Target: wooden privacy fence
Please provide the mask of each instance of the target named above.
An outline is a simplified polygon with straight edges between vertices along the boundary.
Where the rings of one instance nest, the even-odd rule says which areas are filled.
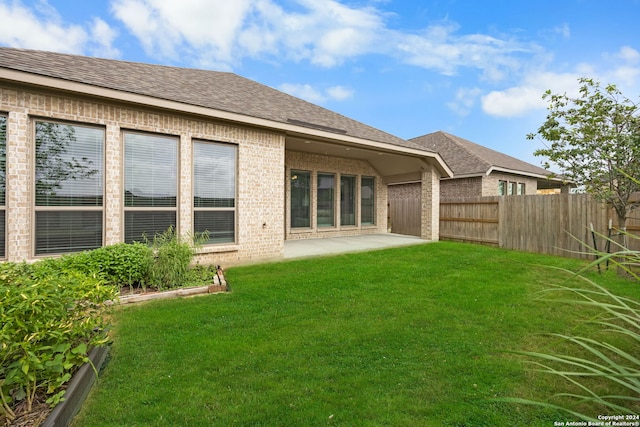
[[[440,239],[472,242],[498,246],[503,248],[548,254],[584,258],[588,257],[586,244],[592,247],[593,241],[590,224],[598,234],[607,235],[610,218],[616,226],[615,214],[603,204],[596,201],[589,195],[557,194],[559,195],[543,195],[494,197],[484,197],[442,200],[440,204]],[[634,217],[627,220],[627,230],[637,234],[640,230],[640,219]],[[596,244],[599,250],[604,250],[606,241],[604,237],[596,235]],[[640,249],[640,241],[633,239],[629,239],[631,249]]]

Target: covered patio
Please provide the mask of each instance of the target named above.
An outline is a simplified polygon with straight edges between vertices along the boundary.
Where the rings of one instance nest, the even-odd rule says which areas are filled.
[[[373,234],[354,236],[310,239],[294,240],[286,240],[284,243],[284,259],[305,258],[311,257],[326,256],[344,253],[360,252],[412,245],[426,244],[432,241],[422,239],[418,237],[388,233],[381,234]]]

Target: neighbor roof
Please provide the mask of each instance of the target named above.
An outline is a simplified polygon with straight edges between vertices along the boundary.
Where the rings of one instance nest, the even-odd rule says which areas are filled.
[[[0,47],[0,70],[6,69],[103,88],[232,113],[343,135],[425,151],[415,144],[316,105],[232,73],[148,64],[39,51]]]
[[[439,153],[452,170],[454,174],[454,178],[468,176],[488,175],[491,171],[498,171],[521,174],[538,178],[545,178],[551,173],[542,168],[515,158],[442,131],[432,133],[411,139],[410,141],[416,143],[427,150]]]

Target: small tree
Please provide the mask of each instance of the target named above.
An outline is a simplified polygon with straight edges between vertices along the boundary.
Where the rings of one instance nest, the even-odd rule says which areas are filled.
[[[612,83],[602,89],[599,82],[586,78],[578,79],[581,85],[578,97],[572,98],[566,94],[553,94],[548,90],[542,98],[549,101],[548,114],[546,120],[537,132],[527,135],[527,139],[534,139],[538,135],[551,144],[545,148],[534,151],[534,155],[548,157],[544,167],[549,169],[552,163],[560,167],[566,179],[585,186],[587,192],[613,207],[617,215],[619,228],[625,231],[628,214],[640,204],[631,200],[631,195],[640,190],[640,185],[637,179],[640,175],[640,123],[638,106],[627,98]]]

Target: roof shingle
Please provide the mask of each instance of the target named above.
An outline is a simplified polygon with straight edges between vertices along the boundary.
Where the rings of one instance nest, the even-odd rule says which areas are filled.
[[[542,168],[531,164],[464,139],[442,131],[438,131],[433,133],[410,139],[410,141],[416,143],[426,150],[439,153],[452,170],[454,174],[454,178],[458,176],[486,174],[492,168],[496,167],[519,172],[528,175],[547,176],[550,172]]]

